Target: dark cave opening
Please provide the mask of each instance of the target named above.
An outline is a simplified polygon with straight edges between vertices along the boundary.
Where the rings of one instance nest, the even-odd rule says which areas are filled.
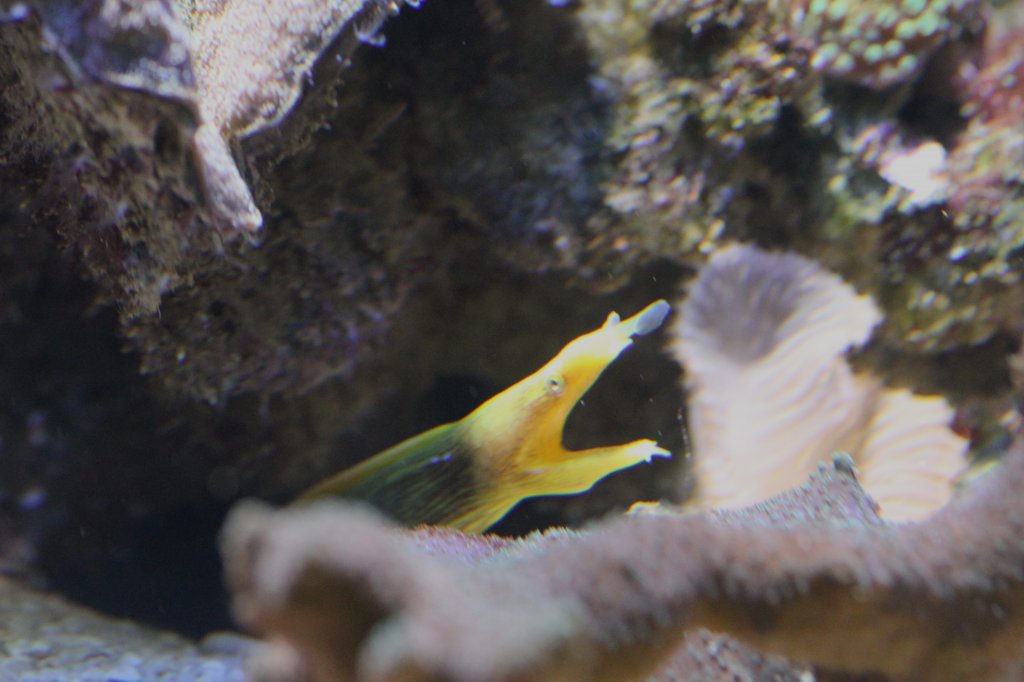
[[[263,399],[245,395],[217,408],[177,394],[157,377],[139,375],[140,356],[127,351],[116,310],[96,304],[103,294],[79,279],[78,266],[45,238],[20,244],[44,254],[30,267],[24,259],[6,275],[24,277],[17,290],[18,314],[0,323],[0,339],[7,350],[0,362],[0,381],[15,396],[0,418],[5,456],[0,464],[3,508],[37,548],[35,568],[45,584],[70,599],[106,613],[197,637],[232,626],[220,573],[217,535],[230,504],[243,495],[285,501],[295,480],[274,481],[281,462],[315,440],[321,450],[338,446],[343,426],[310,427],[312,397]],[[365,48],[355,67],[367,70],[361,79],[407,71],[407,97],[437,97],[428,84],[446,84],[466,97],[464,116],[476,106],[499,116],[503,107],[494,98],[506,84],[524,93],[543,89],[547,105],[532,113],[577,136],[568,145],[584,164],[597,162],[590,154],[602,138],[587,127],[601,125],[602,111],[586,110],[586,125],[549,116],[564,94],[556,87],[567,77],[583,89],[573,95],[577,104],[587,107],[586,64],[579,42],[550,36],[568,30],[569,23],[550,6],[508,6],[511,26],[479,13],[475,4],[463,2],[458,12],[443,5],[404,13],[384,27],[390,45],[385,52]],[[439,367],[424,391],[399,400],[402,428],[425,428],[460,416],[540,361],[616,308],[625,315],[672,291],[682,274],[677,266],[654,264],[616,295],[589,296],[556,271],[527,281],[493,257],[447,273],[454,294],[425,293],[468,303],[468,335],[488,314],[487,290],[498,291],[497,300],[521,300],[524,310],[509,313],[540,324],[515,330],[529,348],[491,359],[483,348],[465,371]],[[656,411],[647,403],[616,412],[615,403],[622,390],[636,391],[636,376],[659,376],[659,386],[676,386],[677,367],[658,350],[658,341],[648,340],[611,368],[571,420],[569,439],[622,442],[624,423],[676,451],[679,434],[673,432],[679,401],[677,388]],[[650,470],[614,476],[591,498],[528,501],[496,529],[503,534],[517,534],[559,523],[575,524],[627,501],[640,489],[654,489]],[[350,442],[386,446],[396,431],[392,418],[352,422],[360,433]],[[504,33],[544,29],[524,44],[558,46],[566,72],[553,75],[545,66],[547,57],[523,48],[523,36]],[[598,191],[582,183],[563,198],[568,223]],[[219,324],[231,323],[230,306],[218,301],[200,310]],[[522,221],[518,218],[482,238],[495,238]],[[385,91],[403,84],[382,78],[374,86]],[[617,412],[618,418],[602,422],[600,413]],[[551,207],[533,205],[528,209],[546,213]],[[465,362],[464,352],[445,362]],[[517,43],[520,54],[505,51]],[[516,114],[501,119],[510,126]]]

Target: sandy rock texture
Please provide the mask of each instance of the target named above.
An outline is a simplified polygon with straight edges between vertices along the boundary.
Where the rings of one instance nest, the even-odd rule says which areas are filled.
[[[151,629],[126,621],[109,618],[56,597],[43,594],[3,578],[0,582],[0,615],[4,645],[0,655],[0,679],[24,682],[96,682],[100,680],[130,680],[140,682],[155,682],[165,680],[187,680],[197,682],[244,682],[242,656],[253,644],[239,636],[227,634],[212,635],[198,645],[176,635]]]

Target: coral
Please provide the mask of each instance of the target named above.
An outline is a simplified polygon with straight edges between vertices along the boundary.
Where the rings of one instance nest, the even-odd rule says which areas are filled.
[[[928,352],[984,342],[1001,328],[1013,329],[1020,325],[1016,314],[1020,301],[1016,260],[1024,240],[1018,208],[1020,188],[1011,170],[1023,163],[1017,123],[987,123],[982,118],[973,119],[948,152],[934,140],[926,141],[903,136],[890,125],[880,124],[864,130],[853,144],[860,149],[862,162],[890,184],[879,196],[874,215],[860,212],[875,224],[867,228],[878,237],[872,247],[879,255],[878,269],[863,280],[885,304],[891,326],[886,330],[889,343]],[[996,70],[1003,72],[1005,64],[998,64]]]
[[[798,0],[790,4],[796,30],[814,40],[815,46],[810,64],[830,76],[878,89],[908,82],[923,70],[930,56],[941,47],[958,40],[962,35],[980,32],[984,4],[978,0],[908,0],[896,3],[880,0],[861,2],[845,0]]]
[[[249,502],[233,512],[223,536],[227,573],[235,598],[235,613],[243,624],[295,650],[313,679],[570,680],[626,680],[653,674],[672,656],[702,650],[700,626],[826,671],[930,680],[1007,679],[1005,670],[1019,666],[1020,607],[1024,586],[1020,485],[1024,484],[1024,450],[1016,446],[999,470],[924,523],[899,525],[880,523],[852,477],[849,460],[840,458],[801,488],[745,511],[729,513],[641,514],[598,524],[581,533],[558,531],[507,543],[495,550],[493,540],[425,530],[411,533],[391,528],[363,509],[329,505],[279,513]]]
[[[965,467],[966,442],[951,431],[952,411],[941,397],[915,396],[905,390],[885,389],[877,378],[865,373],[855,375],[843,355],[850,347],[863,345],[882,318],[875,304],[814,262],[793,254],[771,254],[748,245],[733,245],[715,252],[691,287],[676,324],[673,349],[686,371],[690,397],[688,411],[693,447],[697,504],[713,508],[745,506],[797,485],[820,462],[838,450],[850,453],[859,467],[864,488],[880,504],[884,517],[895,520],[919,519],[943,505],[951,498],[953,482]]]
[[[952,226],[952,238],[948,246],[948,267],[937,265],[926,281],[935,295],[949,297],[945,314],[934,314],[922,328],[944,342],[984,339],[997,326],[1020,328],[1017,312],[1021,306],[1019,263],[1024,243],[1024,187],[1018,170],[1024,165],[1024,117],[1021,113],[1022,79],[1024,75],[1024,48],[1020,39],[1024,21],[1018,20],[1018,24],[994,30],[986,49],[986,61],[978,71],[965,74],[966,88],[964,113],[971,116],[966,128],[958,138],[949,156],[951,195],[946,206]]]
[[[1012,178],[1003,187],[987,168],[1012,175],[1020,163],[1011,137],[1020,126],[1006,125],[990,147],[972,139],[982,110],[970,88],[992,91],[995,82],[1015,83],[1007,58],[991,64],[989,76],[973,80],[969,70],[999,53],[990,37],[981,43],[990,9],[978,1],[892,3],[713,1],[700,2],[590,3],[576,12],[613,106],[608,141],[617,155],[604,190],[609,213],[601,219],[615,237],[593,242],[606,263],[644,258],[653,253],[689,263],[698,262],[724,239],[739,238],[811,252],[873,294],[887,312],[886,342],[927,353],[985,340],[1002,327],[1016,327],[1013,252],[1020,242],[1013,210],[1006,219],[985,196],[1015,206]],[[969,120],[967,137],[956,139],[959,105]],[[977,226],[994,220],[1001,224],[991,231]]]
[[[721,237],[751,237],[763,242],[786,234],[796,242],[805,241],[809,224],[841,219],[846,206],[826,202],[828,187],[819,176],[833,164],[829,140],[841,141],[845,130],[879,114],[859,108],[896,109],[907,94],[896,93],[869,100],[831,84],[846,81],[876,88],[912,84],[937,52],[973,42],[983,29],[984,13],[976,0],[924,3],[781,2],[718,0],[636,3],[609,0],[580,7],[576,14],[596,59],[602,89],[614,104],[608,142],[616,154],[615,166],[605,184],[605,198],[616,237],[606,248],[632,249],[636,258],[655,250],[689,262],[712,249]]]
[[[482,271],[518,274],[557,273],[590,293],[618,287],[653,260],[698,265],[724,238],[741,237],[809,251],[824,246],[821,257],[865,288],[898,288],[881,301],[890,315],[890,337],[926,349],[953,345],[961,328],[971,342],[1012,321],[1011,307],[997,306],[989,323],[970,321],[969,307],[986,299],[956,292],[946,306],[941,287],[970,273],[918,267],[921,258],[943,255],[944,227],[931,213],[891,216],[901,199],[884,182],[906,176],[862,157],[863,130],[907,101],[911,87],[877,96],[838,87],[839,53],[857,62],[857,83],[945,86],[922,66],[943,58],[959,69],[985,18],[976,2],[904,3],[876,13],[874,4],[706,0],[688,3],[607,1],[566,6],[437,3],[388,23],[394,38],[384,51],[355,50],[360,41],[379,43],[381,21],[401,5],[395,0],[331,3],[273,2],[265,13],[246,12],[244,2],[182,2],[180,19],[167,3],[150,2],[130,10],[105,2],[68,14],[60,2],[20,3],[4,25],[5,79],[11,82],[5,162],[38,178],[18,188],[35,216],[81,255],[89,274],[121,311],[125,335],[142,355],[142,367],[175,389],[219,404],[238,394],[292,394],[375,365],[383,345],[402,347],[395,328],[414,295],[443,297],[452,266],[472,262]],[[846,38],[877,19],[878,41],[900,58],[872,60],[879,43]],[[853,265],[848,256],[867,244],[883,267]],[[991,263],[997,270],[1014,239],[1012,227],[999,228],[1004,238]],[[905,253],[940,233],[939,247]],[[258,249],[239,244],[238,233],[263,241]],[[364,386],[369,400],[395,385]],[[935,150],[926,135],[908,149]],[[957,206],[975,201],[968,182]],[[930,320],[937,315],[962,321],[959,325]],[[891,222],[872,238],[881,217]],[[984,250],[975,236],[964,247]],[[857,181],[875,171],[874,184]]]
[[[1019,328],[1020,293],[1017,261],[1024,238],[1021,229],[1019,168],[1022,164],[1019,107],[1014,106],[1019,90],[1021,15],[1011,6],[996,10],[983,41],[961,52],[971,57],[941,60],[922,80],[920,93],[904,107],[929,110],[924,129],[891,120],[874,121],[857,129],[843,142],[849,154],[847,162],[839,163],[827,186],[841,208],[827,228],[841,245],[857,233],[857,243],[877,255],[877,267],[854,264],[840,255],[833,261],[876,295],[887,311],[886,342],[921,352],[947,351],[960,345],[984,343],[1001,330]],[[954,125],[935,123],[936,112],[951,105],[961,118]],[[865,170],[889,183],[866,190]],[[953,101],[943,103],[939,88]],[[851,225],[843,216],[858,216]]]
[[[251,643],[235,635],[212,635],[198,646],[172,633],[155,631],[124,621],[114,620],[56,597],[33,591],[7,579],[0,579],[0,634],[5,645],[0,652],[0,679],[24,682],[93,682],[97,680],[179,680],[190,682],[242,682],[244,678],[241,659]]]
[[[585,263],[599,262],[606,271],[628,272],[629,264],[655,257],[668,257],[684,263],[696,263],[725,236],[793,233],[810,218],[794,189],[796,184],[813,183],[807,163],[817,151],[816,130],[830,115],[820,90],[820,78],[810,69],[808,49],[787,30],[784,16],[769,2],[632,3],[610,0],[582,5],[575,14],[595,59],[601,93],[612,105],[606,140],[610,163],[603,186],[603,209],[590,220],[602,233],[594,238]],[[777,164],[772,152],[780,133],[801,141],[785,166]],[[803,111],[807,125],[792,115]]]

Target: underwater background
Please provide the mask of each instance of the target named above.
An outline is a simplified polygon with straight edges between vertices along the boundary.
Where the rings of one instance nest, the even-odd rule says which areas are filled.
[[[1017,498],[1024,305],[1024,2],[969,0],[341,0],[144,0],[134,3],[0,0],[0,591],[0,680],[241,680],[247,656],[251,679],[834,679],[1021,679],[1024,510]],[[278,507],[318,481],[436,425],[455,421],[541,367],[573,339],[599,328],[612,310],[627,318],[659,298],[673,305],[670,319],[612,362],[566,420],[565,444],[571,451],[648,438],[673,454],[612,474],[582,495],[527,498],[481,537],[438,528],[403,531],[350,506],[282,510],[236,504],[250,497]]]

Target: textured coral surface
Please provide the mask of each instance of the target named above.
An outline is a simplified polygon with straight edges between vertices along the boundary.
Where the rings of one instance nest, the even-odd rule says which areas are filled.
[[[937,680],[1013,679],[1020,670],[1021,601],[1024,590],[1024,517],[1018,492],[1024,481],[1024,451],[1017,447],[996,473],[927,521],[914,525],[884,525],[853,478],[852,461],[842,456],[818,471],[807,485],[746,510],[731,513],[641,514],[599,524],[578,533],[559,531],[503,543],[452,532],[395,530],[362,509],[335,504],[276,513],[251,504],[238,507],[226,525],[224,549],[236,616],[250,628],[290,645],[302,659],[298,668],[315,679],[406,680],[635,680],[651,674],[667,679],[718,679],[698,672],[736,668],[738,674],[767,674],[773,667],[785,672],[783,663],[743,653],[741,645],[712,646],[701,626],[828,672],[885,675],[898,679]]]

